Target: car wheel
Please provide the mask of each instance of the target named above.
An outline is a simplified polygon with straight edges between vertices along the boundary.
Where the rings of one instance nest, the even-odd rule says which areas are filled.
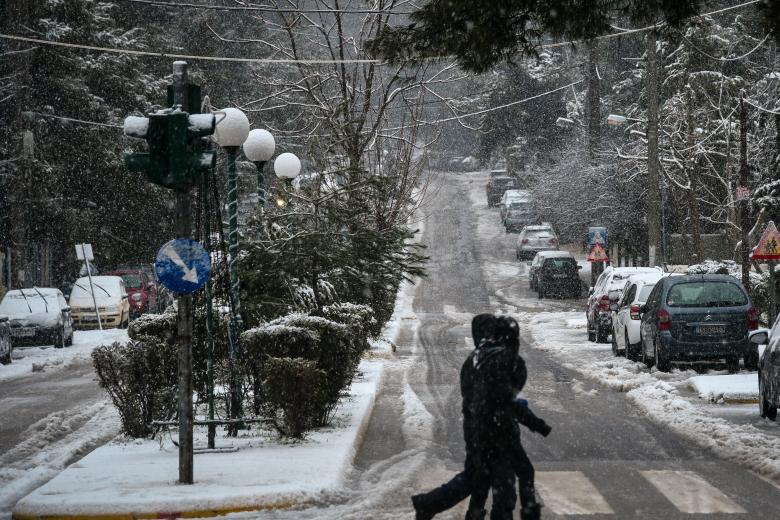
[[[8,365],[12,362],[11,355],[11,350],[9,345],[9,350],[7,354],[1,357],[0,358],[0,364],[4,365]]]
[[[739,368],[740,356],[732,356],[726,360],[727,369],[730,374],[734,374],[739,372]]]
[[[758,366],[758,354],[757,347],[751,346],[750,351],[744,355],[744,365],[746,370],[757,370]]]
[[[72,330],[71,333],[66,340],[65,346],[69,347],[73,345],[74,333]]]
[[[776,421],[777,415],[777,407],[772,405],[766,397],[765,389],[759,372],[759,409],[761,416],[767,418],[772,421]]]
[[[611,345],[613,354],[616,358],[620,356],[620,352],[616,341],[616,335],[617,337],[613,327]]]
[[[640,343],[640,354],[641,360],[648,368],[652,368],[654,365],[654,358],[647,355],[645,346],[643,340]]]
[[[587,329],[588,337],[588,341],[593,342],[597,341],[596,340],[596,335],[589,324],[588,323]]]
[[[632,345],[629,341],[629,337],[626,331],[625,338],[625,356],[628,360],[632,361],[636,361],[638,357],[637,349],[636,345]]]
[[[671,368],[671,364],[669,360],[663,353],[656,343],[654,343],[654,363],[658,370],[662,372],[669,372]]]
[[[57,348],[64,348],[65,344],[64,335],[64,327],[63,329],[59,331],[56,335],[54,339],[54,347]]]
[[[607,343],[608,339],[608,333],[603,332],[600,326],[598,324],[596,327],[596,339],[597,343]]]

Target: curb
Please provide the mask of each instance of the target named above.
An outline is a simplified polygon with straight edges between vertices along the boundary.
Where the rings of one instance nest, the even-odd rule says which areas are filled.
[[[12,513],[12,520],[150,520],[184,518],[216,517],[236,513],[265,510],[276,510],[287,509],[305,502],[283,501],[279,502],[251,505],[222,509],[165,512],[143,513],[116,513],[76,514],[72,515],[62,514],[43,515],[16,513]]]
[[[344,471],[345,475],[354,465],[361,447],[364,443],[370,421],[373,416],[377,396],[384,381],[385,367],[385,362],[382,360],[381,368],[378,375],[374,392],[372,396],[366,412],[357,430],[352,449],[352,455],[350,458],[349,466]]]

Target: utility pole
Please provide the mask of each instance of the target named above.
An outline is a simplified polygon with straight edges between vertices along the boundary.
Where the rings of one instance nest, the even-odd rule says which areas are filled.
[[[739,180],[737,188],[738,197],[738,211],[739,223],[741,231],[740,254],[742,270],[742,285],[750,291],[750,253],[749,234],[750,228],[748,208],[749,197],[744,195],[749,186],[749,171],[747,157],[747,112],[744,101],[744,92],[742,92],[740,98],[740,161]]]
[[[589,48],[587,66],[587,82],[588,86],[586,103],[588,132],[588,157],[591,162],[595,162],[598,151],[600,147],[600,134],[601,130],[600,121],[600,85],[597,68],[598,54],[598,42],[592,41],[587,44]]]
[[[192,294],[180,294],[178,298],[178,321],[177,326],[178,340],[179,444],[179,483],[192,484],[194,480],[193,459],[192,351],[191,346],[193,323]],[[189,187],[176,190],[176,217],[175,227],[178,239],[191,239],[191,204]],[[187,62],[177,61],[173,63],[173,81],[174,107],[179,106],[186,111],[188,106],[188,86]]]
[[[656,52],[656,33],[653,29],[647,34],[647,72],[646,79],[647,113],[648,167],[646,207],[647,217],[648,249],[648,265],[657,266],[661,249],[661,201],[659,167],[658,150],[658,68]]]

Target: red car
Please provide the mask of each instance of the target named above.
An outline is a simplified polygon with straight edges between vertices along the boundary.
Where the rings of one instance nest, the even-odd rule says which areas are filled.
[[[103,274],[118,276],[122,277],[125,283],[129,301],[131,315],[136,316],[146,313],[153,312],[157,312],[158,294],[156,282],[149,275],[147,271],[141,268],[121,268]]]

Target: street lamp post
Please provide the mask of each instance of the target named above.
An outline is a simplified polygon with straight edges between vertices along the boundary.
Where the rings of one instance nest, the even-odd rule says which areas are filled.
[[[298,157],[292,153],[286,152],[277,157],[274,163],[274,170],[277,177],[285,181],[288,185],[291,184],[292,180],[297,177],[301,170],[301,163]],[[277,199],[277,206],[282,207],[286,205],[282,199]]]
[[[265,182],[263,171],[266,163],[272,158],[275,150],[275,140],[271,133],[262,129],[255,129],[250,131],[248,136],[243,146],[244,155],[257,166],[257,182],[258,204],[261,209],[265,206],[266,201]]]
[[[232,303],[232,311],[228,336],[232,363],[231,374],[231,417],[235,419],[240,417],[240,409],[241,403],[235,365],[238,359],[240,350],[239,337],[243,327],[241,315],[238,263],[239,246],[238,241],[237,175],[236,168],[236,157],[239,149],[246,140],[249,134],[249,121],[243,112],[235,108],[226,108],[218,112],[224,113],[224,118],[218,121],[214,135],[217,144],[225,150],[227,156],[228,176],[228,200],[229,234],[228,248],[229,256],[230,292]]]
[[[607,123],[611,126],[619,126],[631,121],[643,123],[646,129],[646,133],[641,135],[648,138],[648,176],[647,180],[649,197],[647,197],[648,207],[647,225],[648,229],[648,261],[650,266],[656,265],[657,252],[661,251],[662,262],[666,264],[667,258],[665,230],[664,199],[658,168],[658,153],[657,122],[628,117],[610,113],[607,118]],[[632,135],[641,133],[632,131]]]

